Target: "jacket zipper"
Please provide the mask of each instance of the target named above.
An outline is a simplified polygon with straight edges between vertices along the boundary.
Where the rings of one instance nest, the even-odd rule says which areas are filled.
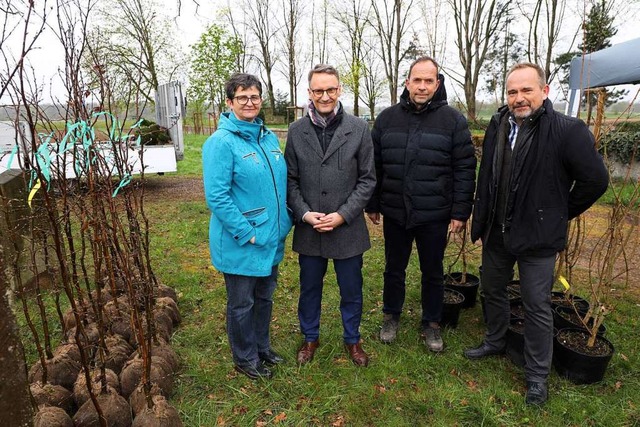
[[[261,128],[258,137],[258,145],[264,156],[267,161],[268,166],[269,164],[269,169],[272,179],[274,191],[276,198],[277,215],[278,237],[280,236],[280,212],[279,197],[276,180],[270,160],[262,145],[261,144],[261,140],[263,132],[263,128]]]

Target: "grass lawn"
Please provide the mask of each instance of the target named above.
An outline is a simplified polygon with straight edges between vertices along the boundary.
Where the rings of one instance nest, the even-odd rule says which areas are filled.
[[[457,329],[444,329],[445,351],[439,354],[429,353],[420,337],[420,277],[416,254],[412,257],[407,274],[407,296],[398,339],[393,345],[384,345],[377,338],[382,316],[382,278],[384,267],[383,241],[380,227],[371,227],[372,249],[366,252],[364,262],[364,308],[361,329],[364,347],[372,359],[368,368],[357,368],[349,360],[343,348],[337,283],[331,266],[325,280],[320,345],[313,363],[300,367],[295,362],[295,353],[302,340],[297,320],[298,274],[297,255],[290,250],[290,240],[280,270],[271,326],[273,348],[286,358],[286,363],[276,368],[274,378],[268,381],[252,381],[234,371],[225,326],[226,296],[222,274],[212,269],[209,258],[208,231],[209,214],[201,190],[201,147],[206,136],[185,135],[185,160],[178,163],[178,173],[151,178],[145,207],[151,222],[151,253],[155,273],[162,282],[177,289],[183,322],[174,333],[172,342],[183,363],[171,402],[176,406],[186,427],[238,426],[531,426],[640,426],[640,341],[637,330],[640,313],[640,291],[636,288],[617,292],[616,308],[607,319],[607,337],[617,348],[603,382],[591,385],[575,385],[561,378],[553,370],[549,379],[550,400],[542,409],[524,405],[524,372],[503,356],[472,362],[462,356],[463,349],[479,344],[484,336],[480,305],[463,311]],[[24,339],[30,365],[35,361],[35,351],[27,329],[23,323]],[[470,272],[477,275],[481,248],[477,246],[470,256]],[[448,250],[445,265],[453,261],[455,249]],[[585,268],[578,265],[578,277],[586,276]]]
[[[615,312],[607,319],[607,337],[617,346],[603,383],[579,386],[560,378],[553,371],[549,379],[550,399],[544,408],[532,408],[524,405],[524,373],[503,356],[473,363],[462,356],[463,349],[478,344],[483,335],[482,316],[479,306],[463,311],[458,328],[444,330],[445,351],[439,355],[428,352],[420,338],[419,270],[414,255],[408,268],[406,302],[398,342],[385,346],[376,339],[381,318],[382,276],[384,266],[383,243],[380,228],[372,228],[372,249],[365,254],[364,271],[365,276],[364,307],[361,331],[371,362],[369,368],[356,368],[348,359],[342,345],[338,290],[333,269],[328,272],[325,284],[321,330],[321,345],[313,362],[301,368],[295,364],[295,352],[301,341],[297,319],[298,267],[296,254],[288,250],[280,267],[279,285],[276,291],[272,327],[272,342],[275,349],[287,358],[286,364],[276,368],[273,380],[253,382],[235,373],[225,330],[225,291],[222,275],[210,266],[208,246],[208,211],[202,197],[197,195],[169,200],[149,201],[146,206],[152,220],[152,246],[156,275],[179,292],[183,323],[174,334],[173,343],[184,363],[173,400],[186,426],[318,425],[323,426],[477,426],[585,426],[630,426],[640,424],[640,361],[640,340],[637,334],[640,301],[635,297],[621,298]],[[205,138],[189,136],[186,160],[179,164],[181,176],[198,176],[199,146]],[[472,256],[471,272],[477,273],[478,249]],[[169,176],[156,179],[175,179]]]

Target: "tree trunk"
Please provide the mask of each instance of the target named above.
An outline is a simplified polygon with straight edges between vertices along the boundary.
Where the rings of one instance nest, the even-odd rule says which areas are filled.
[[[8,279],[5,273],[4,250],[0,242],[0,413],[4,422],[3,426],[14,427],[31,426],[33,422],[34,410],[32,399],[30,394],[23,348],[19,336],[19,331],[14,316],[7,299]]]

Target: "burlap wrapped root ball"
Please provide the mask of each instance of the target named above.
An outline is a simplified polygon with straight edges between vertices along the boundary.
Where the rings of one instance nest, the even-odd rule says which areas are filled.
[[[60,408],[52,406],[43,406],[38,411],[34,419],[33,427],[74,427],[74,422],[67,412]]]
[[[90,400],[90,394],[87,386],[86,375],[83,368],[79,373],[73,388],[73,392],[76,404],[80,408],[86,401]],[[105,375],[107,386],[107,388],[113,389],[116,393],[120,393],[120,385],[118,375],[110,369],[105,369]],[[92,383],[92,390],[95,396],[96,395],[100,394],[102,386],[101,376],[102,374],[100,368],[91,370],[90,375]]]
[[[150,381],[158,385],[164,396],[169,397],[173,391],[174,381],[173,374],[169,365],[164,359],[156,356],[152,356]],[[131,394],[140,383],[143,376],[143,361],[139,358],[134,358],[126,363],[120,375],[120,380],[122,395],[128,399]]]
[[[81,367],[81,365],[67,356],[55,356],[51,359],[47,359],[45,362],[47,370],[47,382],[56,385],[60,385],[71,391]],[[29,372],[29,383],[41,382],[42,384],[43,374],[42,363],[38,360],[31,368]]]
[[[37,407],[48,406],[57,407],[72,415],[75,408],[75,402],[72,392],[60,385],[56,385],[48,383],[43,385],[42,383],[38,381],[30,385],[30,391]]]
[[[130,359],[134,349],[125,338],[118,334],[114,334],[105,338],[106,349],[107,349],[104,361],[105,367],[114,371],[118,375],[119,375],[125,363]]]
[[[105,393],[101,394],[96,397],[103,415],[106,420],[109,427],[130,427],[132,423],[132,418],[131,409],[126,399],[113,390],[109,390]],[[88,400],[80,408],[73,417],[74,427],[95,427],[100,425],[97,412],[92,400]]]
[[[144,388],[144,384],[139,384],[131,394],[129,398],[129,403],[131,407],[134,417],[145,409],[146,409],[148,405]],[[152,383],[151,385],[150,394],[152,397],[162,395],[162,391],[157,384]]]
[[[152,408],[145,407],[143,411],[138,414],[135,418],[132,427],[182,427],[183,425],[181,421],[177,410],[167,402],[164,396],[159,395],[152,398],[154,404]]]

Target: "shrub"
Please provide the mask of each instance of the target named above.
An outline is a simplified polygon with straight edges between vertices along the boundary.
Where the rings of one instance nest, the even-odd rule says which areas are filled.
[[[604,134],[601,140],[599,150],[601,153],[611,159],[619,161],[625,164],[629,164],[632,160],[637,161],[639,160],[637,151],[640,140],[640,130],[638,131],[615,131]]]

